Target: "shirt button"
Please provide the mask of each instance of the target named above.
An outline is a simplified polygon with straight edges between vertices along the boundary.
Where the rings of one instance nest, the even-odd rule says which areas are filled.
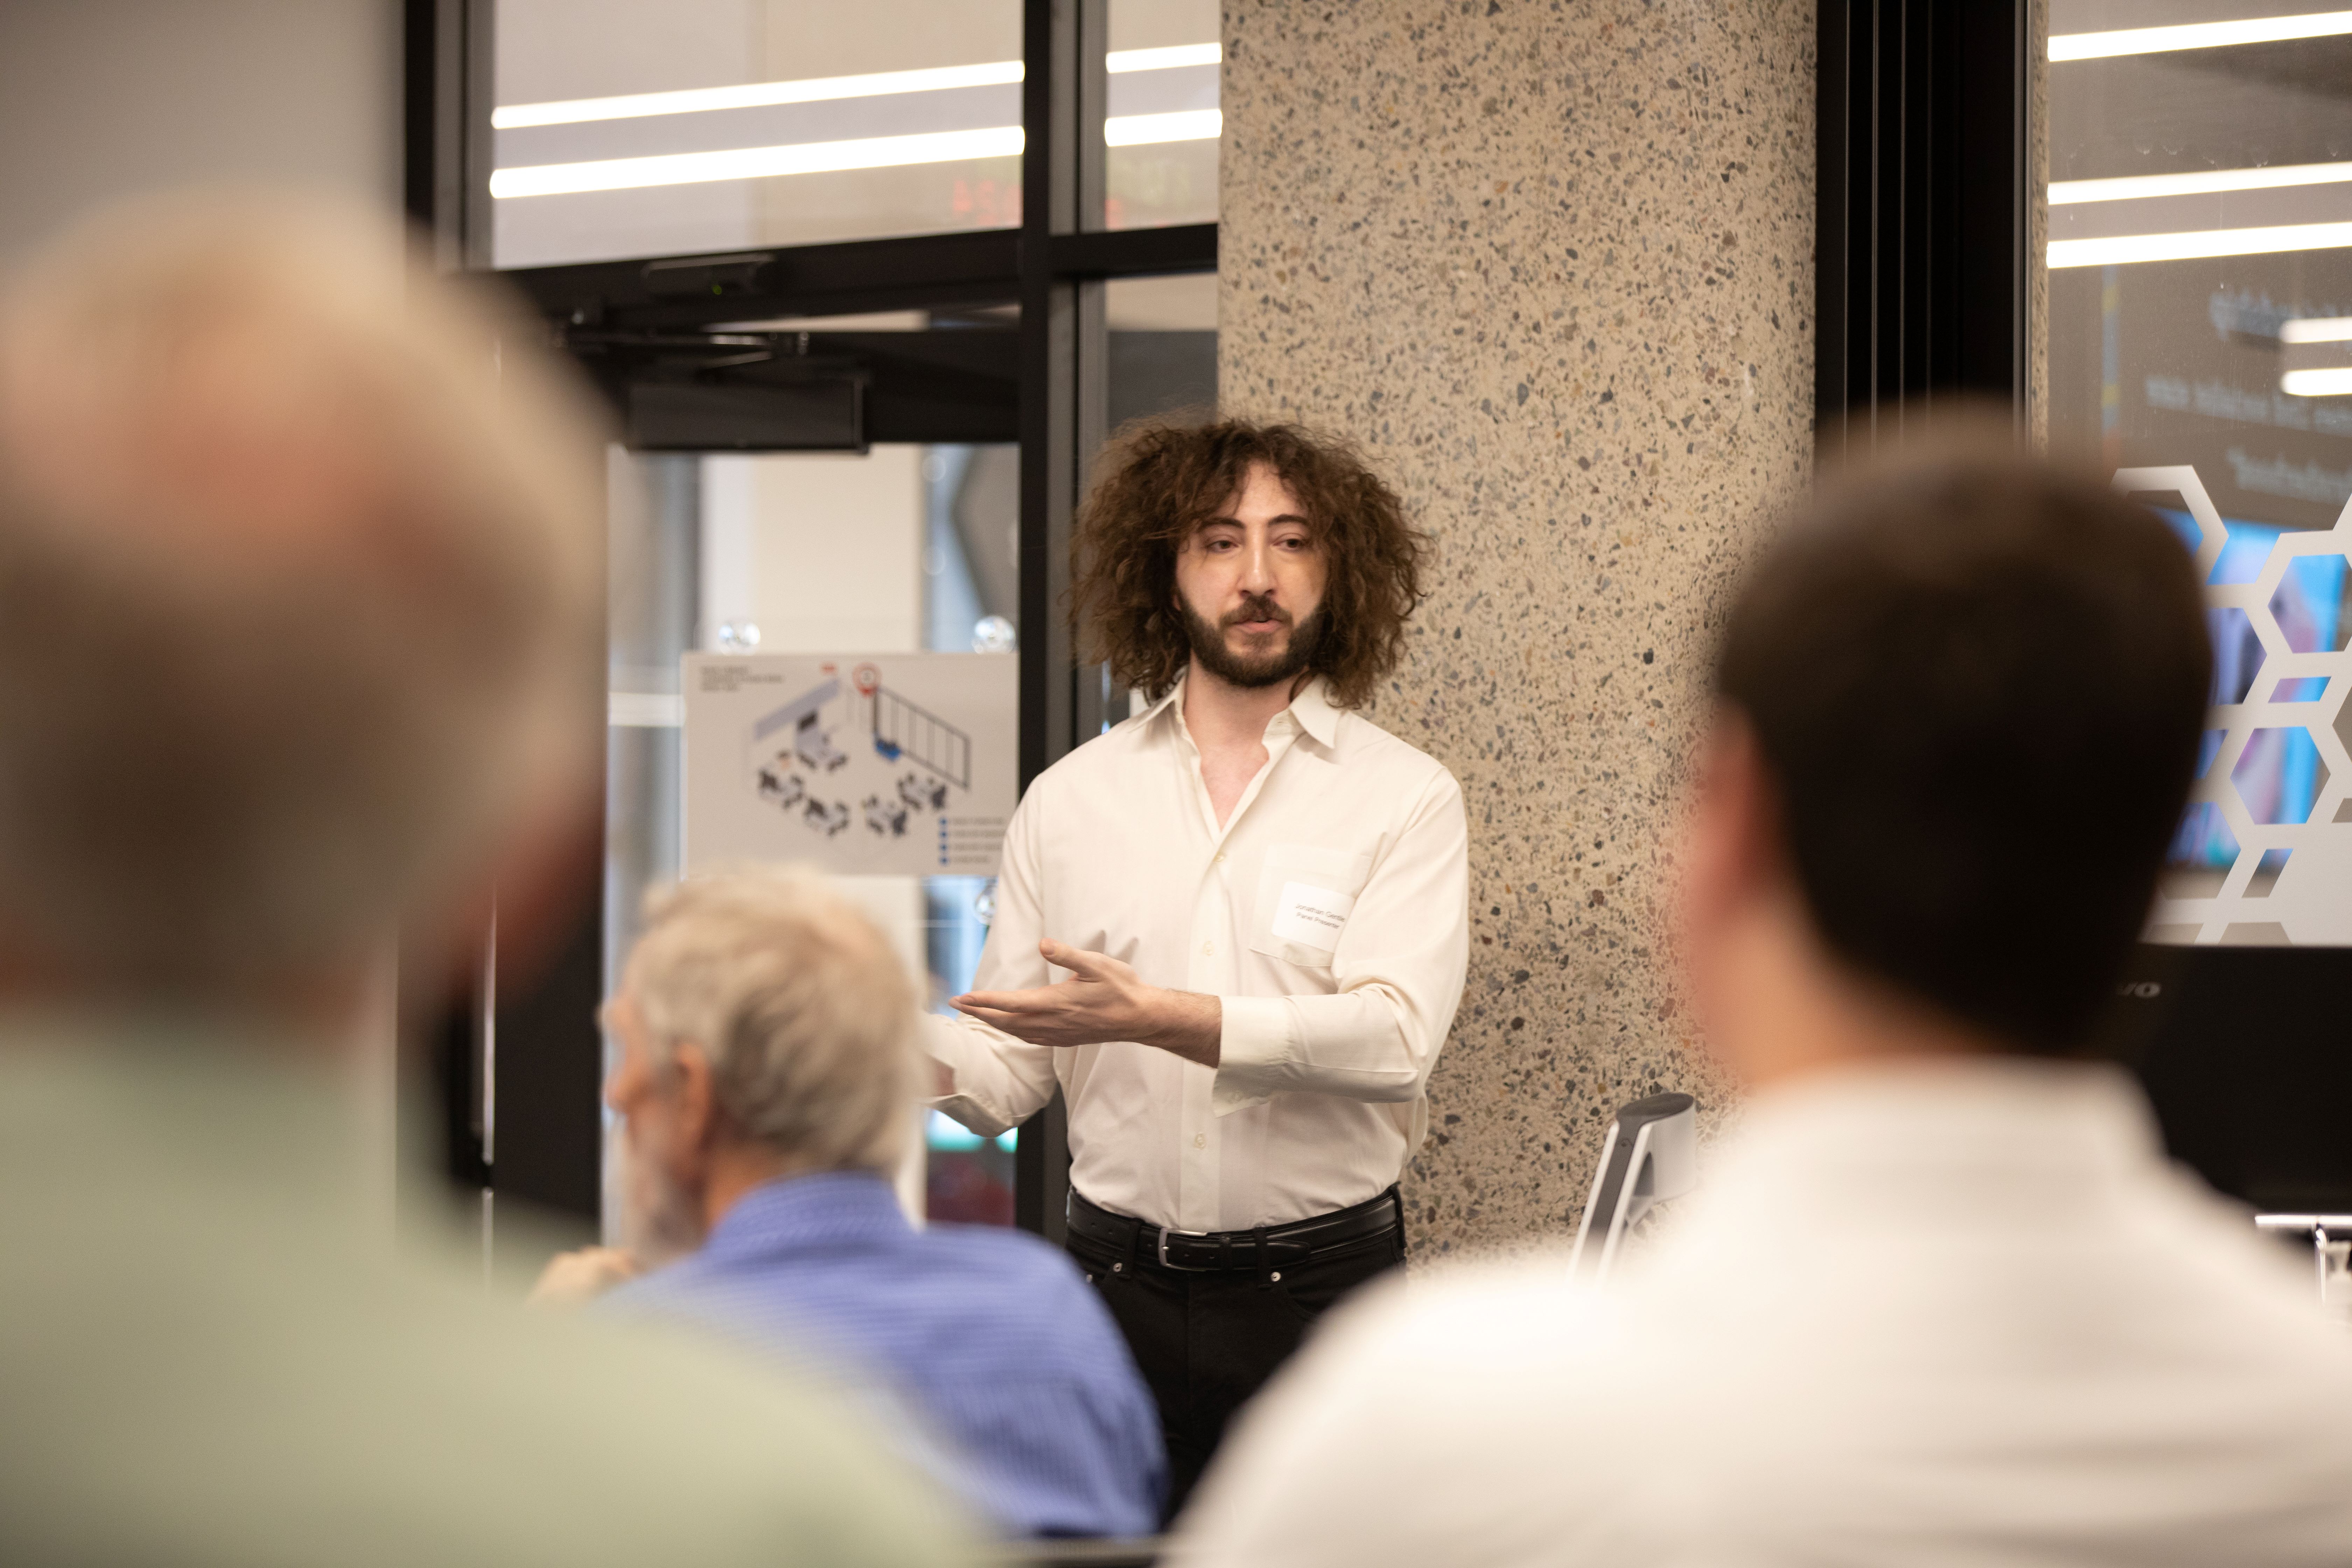
[[[1192,1143],[1197,1150],[1205,1147],[1205,1134],[1196,1134]]]
[[[1226,859],[1226,856],[1224,852],[1219,851],[1213,857],[1213,861],[1217,863],[1222,863]]]
[[[1203,943],[1202,952],[1204,955],[1213,956],[1215,951],[1213,942]]]

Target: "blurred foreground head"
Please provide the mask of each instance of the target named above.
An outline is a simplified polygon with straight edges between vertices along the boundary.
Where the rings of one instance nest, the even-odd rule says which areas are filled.
[[[422,270],[389,223],[286,197],[236,195],[150,200],[116,209],[56,243],[0,291],[0,960],[15,981],[120,1000],[234,1004],[334,974],[412,915],[446,911],[466,894],[525,805],[545,810],[583,764],[601,599],[599,451],[584,405],[495,313]]]
[[[2189,786],[2210,682],[2210,652],[2189,552],[2158,518],[2095,480],[2021,458],[2007,441],[1979,432],[1850,474],[1818,495],[1752,572],[1729,615],[1716,675],[1722,718],[1705,765],[1684,918],[1702,1005],[1740,1068],[1741,1013],[1809,964],[1955,1037],[1994,1048],[2056,1055],[2084,1043],[2138,932]]]
[[[812,868],[782,867],[693,879],[647,899],[646,923],[607,1016],[625,1049],[605,1089],[608,1102],[625,1116],[629,1184],[625,1226],[633,1250],[652,1262],[697,1247],[719,1213],[750,1184],[790,1173],[846,1169],[888,1173],[900,1159],[915,1110],[917,995],[897,954],[877,924]]]

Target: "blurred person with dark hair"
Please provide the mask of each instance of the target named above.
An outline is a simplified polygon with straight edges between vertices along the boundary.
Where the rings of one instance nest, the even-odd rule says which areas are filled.
[[[992,1226],[909,1224],[891,1182],[916,1122],[915,994],[898,958],[872,921],[812,871],[790,868],[696,879],[656,895],[605,1020],[625,1045],[605,1097],[627,1120],[628,1246],[571,1253],[551,1264],[539,1295],[549,1301],[602,1297],[601,1310],[699,1324],[883,1395],[893,1424],[911,1426],[945,1480],[1011,1535],[1135,1537],[1155,1531],[1164,1466],[1155,1409],[1113,1322],[1066,1256],[1028,1234]]]
[[[1467,953],[1466,823],[1460,788],[1445,768],[1357,713],[1402,656],[1428,550],[1393,492],[1348,447],[1291,426],[1229,420],[1131,427],[1107,449],[1076,531],[1073,610],[1092,658],[1151,704],[1056,763],[1032,785],[1008,827],[992,928],[961,1019],[931,1021],[926,1045],[939,1064],[937,1105],[977,1132],[997,1135],[1064,1095],[1072,1161],[1067,1242],[1118,1319],[1159,1402],[1171,1468],[1171,1508],[1180,1505],[1228,1422],[1329,1304],[1404,1256],[1398,1175],[1427,1129],[1425,1083],[1460,998]]]
[[[470,1277],[392,1258],[387,1215],[369,1211],[349,1057],[400,925],[461,951],[495,874],[510,934],[523,927],[557,843],[587,821],[600,741],[601,450],[586,406],[498,315],[415,267],[390,223],[255,194],[152,199],[114,211],[53,246],[0,294],[0,1559],[34,1563],[935,1563],[957,1558],[945,1508],[828,1395],[646,1331],[524,1321]]]
[[[1180,1562],[1223,1564],[1534,1563],[2340,1564],[2352,1541],[2352,1348],[2316,1308],[2306,1273],[2163,1158],[2148,1110],[2126,1077],[2082,1056],[2139,931],[2192,778],[2210,658],[2190,558],[2156,516],[2102,487],[1996,450],[1953,443],[1870,473],[1819,500],[1755,569],[1728,616],[1683,861],[1682,960],[1713,1051],[1756,1092],[1674,1228],[1599,1289],[1570,1281],[1562,1258],[1481,1267],[1363,1302],[1271,1392],[1204,1488]]]

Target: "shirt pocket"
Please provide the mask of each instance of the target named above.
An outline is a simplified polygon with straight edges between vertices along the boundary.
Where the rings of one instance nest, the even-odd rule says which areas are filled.
[[[1304,968],[1328,969],[1354,903],[1368,879],[1373,858],[1372,855],[1307,845],[1270,846],[1262,863],[1251,923],[1249,947],[1254,952]]]

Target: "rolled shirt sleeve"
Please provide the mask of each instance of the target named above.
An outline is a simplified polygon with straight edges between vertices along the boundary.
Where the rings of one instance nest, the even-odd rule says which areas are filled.
[[[1221,997],[1223,1025],[1212,1105],[1219,1117],[1263,1102],[1278,1091],[1311,1091],[1378,1103],[1417,1100],[1458,1005],[1467,968],[1467,819],[1459,785],[1442,769],[1425,785],[1395,844],[1379,859],[1357,899],[1332,955],[1332,994]]]

